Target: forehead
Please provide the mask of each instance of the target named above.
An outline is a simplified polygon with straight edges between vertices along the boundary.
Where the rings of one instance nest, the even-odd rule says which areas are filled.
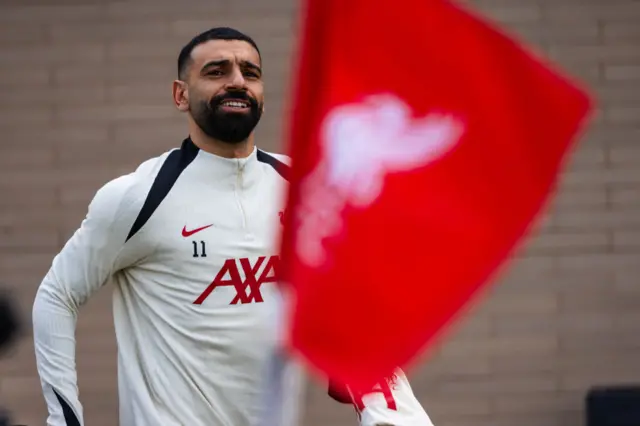
[[[192,60],[196,67],[200,67],[210,61],[221,60],[228,60],[234,62],[249,61],[260,66],[260,58],[258,53],[254,47],[246,41],[238,40],[211,40],[196,46],[192,52]]]

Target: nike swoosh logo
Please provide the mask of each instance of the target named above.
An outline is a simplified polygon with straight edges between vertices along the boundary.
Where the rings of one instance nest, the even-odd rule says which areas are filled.
[[[188,237],[193,235],[214,225],[212,224],[209,225],[205,226],[191,230],[187,230],[186,227],[187,226],[183,227],[182,234],[183,237]]]

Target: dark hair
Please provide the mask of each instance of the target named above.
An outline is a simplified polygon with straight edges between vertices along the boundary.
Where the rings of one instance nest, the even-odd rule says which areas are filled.
[[[194,48],[199,45],[212,40],[236,40],[245,41],[255,48],[261,58],[260,50],[254,40],[249,36],[235,29],[228,27],[217,27],[208,30],[196,36],[186,45],[182,49],[178,57],[178,78],[183,79],[184,75],[191,60],[191,54]]]

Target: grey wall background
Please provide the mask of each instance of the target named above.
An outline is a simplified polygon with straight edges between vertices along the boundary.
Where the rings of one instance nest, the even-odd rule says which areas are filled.
[[[583,424],[583,395],[592,384],[640,382],[640,0],[485,0],[472,3],[520,35],[591,85],[599,97],[600,110],[595,124],[583,140],[564,178],[560,195],[536,237],[497,286],[462,321],[437,350],[433,358],[413,375],[415,390],[439,426],[575,426]],[[277,150],[281,142],[297,13],[293,0],[133,0],[129,1],[53,0],[0,0],[0,279],[17,292],[27,317],[37,285],[66,238],[78,226],[96,189],[108,180],[133,169],[141,161],[176,145],[185,134],[184,118],[173,110],[170,91],[178,49],[195,33],[218,24],[236,26],[258,39],[265,59],[268,111],[259,129],[259,143],[264,148]],[[113,426],[117,411],[114,341],[110,307],[110,291],[105,289],[83,309],[79,320],[78,369],[88,425]],[[0,362],[0,403],[12,407],[18,423],[42,425],[45,411],[39,387],[30,336],[24,338],[9,359]],[[312,387],[308,395],[306,425],[355,425],[352,409],[330,402],[323,388]]]

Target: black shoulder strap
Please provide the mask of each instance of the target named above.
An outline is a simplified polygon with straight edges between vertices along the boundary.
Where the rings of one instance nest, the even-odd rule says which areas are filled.
[[[268,164],[274,168],[280,175],[285,180],[289,181],[290,175],[290,166],[274,157],[274,156],[268,154],[258,149],[257,153],[257,157],[258,161]]]
[[[137,233],[151,217],[172,188],[182,172],[195,158],[200,149],[188,138],[184,140],[180,149],[172,151],[166,159],[156,177],[141,209],[127,237],[127,241]]]

